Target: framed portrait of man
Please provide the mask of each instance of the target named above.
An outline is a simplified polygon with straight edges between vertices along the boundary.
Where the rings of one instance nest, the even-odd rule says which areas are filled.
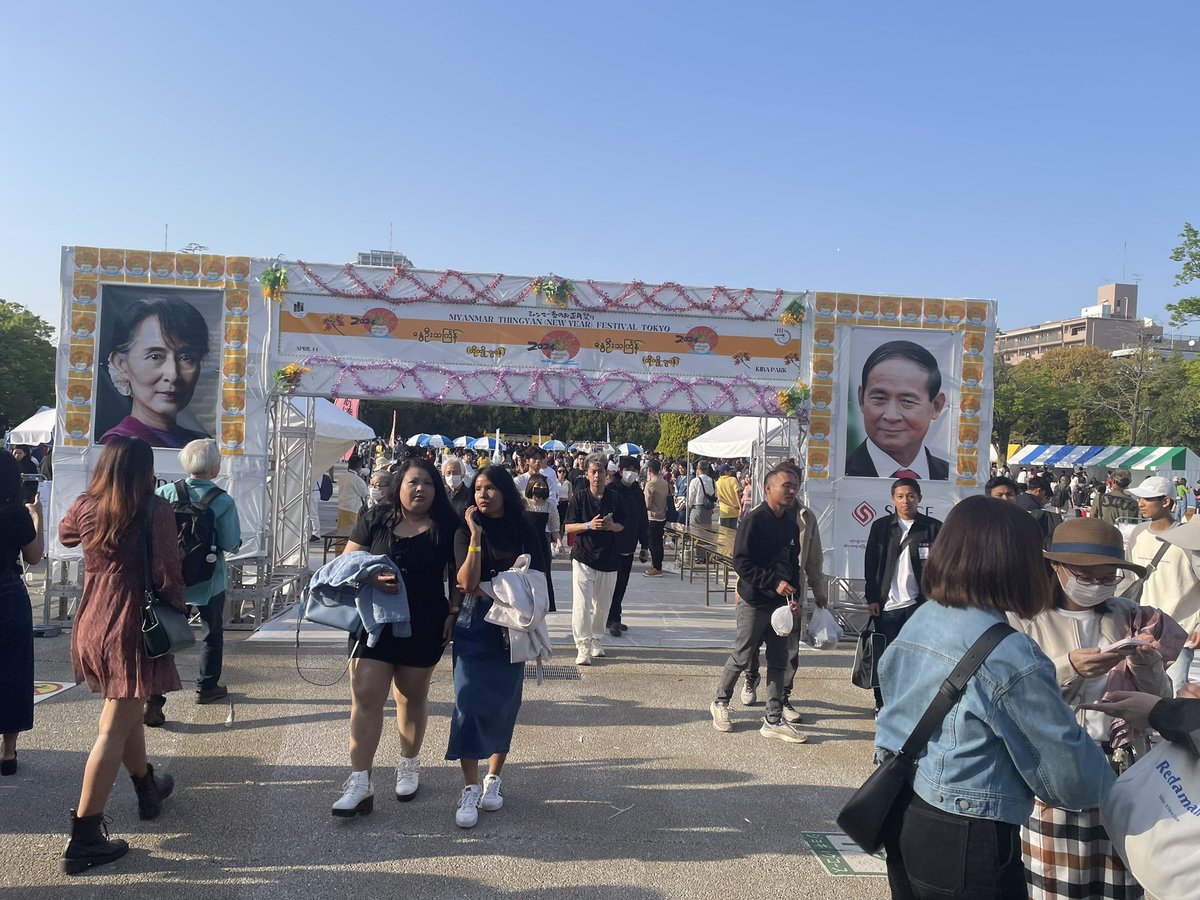
[[[852,328],[845,354],[848,390],[842,473],[845,477],[894,479],[904,477],[928,481],[947,481],[951,478],[952,440],[952,413],[957,409],[959,364],[962,337],[960,333],[877,328]]]

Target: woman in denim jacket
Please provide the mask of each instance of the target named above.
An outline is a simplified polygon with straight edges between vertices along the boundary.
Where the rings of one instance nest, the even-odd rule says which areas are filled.
[[[1015,632],[1000,642],[971,679],[918,760],[911,799],[886,842],[889,881],[894,898],[961,897],[979,900],[1027,897],[1018,828],[1029,818],[1035,796],[1054,806],[1082,810],[1098,806],[1115,777],[1106,757],[1080,726],[1059,692],[1053,664],[1029,637]],[[923,573],[923,592],[929,597],[882,656],[879,674],[885,704],[877,720],[876,749],[879,758],[898,752],[948,675],[977,638],[1011,612],[1028,620],[1051,606],[1051,591],[1042,557],[1042,534],[1030,516],[1010,503],[976,495],[963,500],[948,514]]]

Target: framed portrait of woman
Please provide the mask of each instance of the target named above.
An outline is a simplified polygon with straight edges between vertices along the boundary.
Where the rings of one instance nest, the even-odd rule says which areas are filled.
[[[188,441],[216,436],[222,342],[223,290],[102,284],[99,297],[98,348],[94,442],[102,445],[116,435],[139,437],[155,448],[182,448]]]

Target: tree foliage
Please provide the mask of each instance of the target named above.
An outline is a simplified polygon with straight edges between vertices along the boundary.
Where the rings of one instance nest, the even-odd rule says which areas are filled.
[[[55,388],[55,348],[51,340],[54,331],[49,324],[20,304],[0,299],[0,432],[5,431],[32,415],[42,406],[54,406]]]
[[[1170,259],[1183,264],[1173,283],[1177,286],[1181,286],[1200,279],[1200,232],[1189,222],[1184,222],[1184,229],[1180,234],[1181,244],[1172,250]],[[1178,327],[1200,318],[1200,296],[1184,297],[1175,303],[1167,304],[1166,309],[1171,313],[1170,324],[1174,327]]]
[[[1070,444],[1093,445],[1124,444],[1200,447],[1200,360],[1185,361],[1179,354],[1164,355],[1147,330],[1135,349],[1115,359],[1107,351],[1092,347],[1061,348],[1011,366],[998,360],[995,371],[993,440],[1002,452],[1009,443]]]

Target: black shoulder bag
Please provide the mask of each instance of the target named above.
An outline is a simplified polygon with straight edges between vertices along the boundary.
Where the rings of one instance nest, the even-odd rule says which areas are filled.
[[[910,799],[917,760],[936,728],[959,699],[967,682],[997,645],[1015,629],[1005,623],[996,623],[985,631],[972,645],[951,673],[939,687],[937,694],[900,751],[881,764],[850,798],[837,817],[837,823],[844,833],[868,853],[875,853],[882,847],[889,831],[899,825],[898,817],[892,814],[902,812]]]
[[[152,537],[155,500],[150,498],[147,511],[142,524],[144,585],[144,598],[142,612],[142,634],[144,647],[148,657],[153,659],[187,648],[195,643],[195,638],[185,614],[160,598],[154,592],[152,576]]]

